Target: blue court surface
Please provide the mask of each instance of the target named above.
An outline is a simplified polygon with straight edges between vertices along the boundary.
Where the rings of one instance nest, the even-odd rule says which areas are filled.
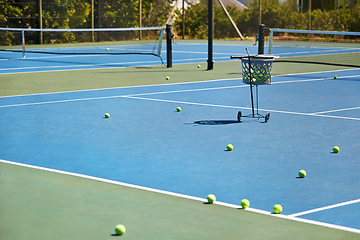
[[[259,112],[271,114],[269,122],[264,124],[262,119],[244,118],[239,123],[236,118],[239,110],[246,114],[251,112],[249,86],[242,83],[241,78],[192,83],[133,87],[6,97],[0,98],[0,113],[1,135],[0,159],[108,179],[198,197],[204,197],[213,192],[221,202],[237,204],[244,198],[250,199],[252,208],[271,212],[274,204],[280,203],[284,209],[283,214],[352,228],[360,229],[359,212],[360,208],[359,141],[360,121],[360,69],[343,71],[274,76],[271,85],[259,87]],[[308,172],[306,178],[298,178],[298,173],[302,168]],[[331,151],[334,145],[340,146],[340,152],[336,154]],[[226,151],[226,147],[230,142],[234,147],[234,151]],[[111,118],[103,118],[106,112],[111,114]],[[178,105],[182,108],[182,112],[175,112]],[[335,73],[339,78],[333,79]]]
[[[0,97],[0,159],[15,162],[113,180],[196,197],[205,197],[210,193],[215,194],[218,201],[238,205],[243,198],[250,199],[252,208],[271,212],[274,204],[281,204],[284,209],[281,214],[360,230],[360,166],[359,162],[360,102],[360,69],[273,76],[271,86],[259,86],[259,111],[263,114],[270,113],[270,122],[255,118],[242,118],[241,122],[237,121],[238,110],[244,115],[252,113],[249,86],[242,83],[242,78],[224,79],[201,82],[118,88],[4,97]],[[163,64],[159,57],[134,55],[116,56],[91,55],[87,56],[61,56],[29,54],[23,60],[20,53],[0,54],[0,74],[47,71],[157,65]],[[207,44],[173,44],[173,64],[203,62],[207,61]],[[229,61],[229,55],[244,55],[247,47],[251,54],[257,53],[257,46],[247,45],[214,45],[214,61]],[[303,169],[307,171],[307,178],[298,178],[298,172]],[[336,145],[340,147],[340,153],[333,153],[332,148]],[[227,152],[226,145],[231,143],[235,149]],[[110,113],[111,118],[103,118],[106,112]],[[175,110],[181,106],[181,113]],[[166,60],[166,53],[161,57]]]
[[[151,55],[101,55],[97,54],[91,55],[52,55],[36,53],[27,53],[24,59],[21,52],[0,52],[0,73],[10,73],[33,72],[84,69],[114,68],[125,67],[146,66],[166,64],[166,51],[162,51],[161,58]],[[173,43],[173,63],[176,64],[187,63],[206,62],[208,58],[207,45],[205,44],[193,44]],[[247,46],[241,45],[214,45],[214,61],[230,61],[230,55],[245,55],[246,51],[245,48],[248,48],[251,54],[257,54],[258,47],[251,44]],[[166,50],[166,46],[164,43],[162,48]]]

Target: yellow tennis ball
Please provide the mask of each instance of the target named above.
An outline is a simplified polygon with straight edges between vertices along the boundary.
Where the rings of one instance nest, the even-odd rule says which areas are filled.
[[[109,113],[105,113],[105,118],[109,118],[110,116],[110,114]]]
[[[233,149],[233,145],[232,144],[228,144],[227,146],[227,150],[230,151],[234,150]]]
[[[169,80],[171,78],[168,76],[166,76],[166,80]]]
[[[212,204],[213,203],[216,201],[216,196],[213,194],[209,194],[207,197],[207,199],[208,203]]]
[[[298,174],[300,178],[305,178],[307,173],[306,172],[305,170],[300,170]]]
[[[197,64],[197,68],[201,68],[201,67],[200,63],[198,66]]]
[[[333,152],[336,153],[338,153],[340,150],[338,146],[334,146],[333,148]]]
[[[126,231],[126,229],[124,225],[120,224],[118,225],[117,225],[115,229],[115,233],[118,235],[123,235]]]
[[[181,107],[177,107],[176,110],[178,112],[182,111],[181,110]]]
[[[245,199],[242,199],[241,203],[240,204],[244,210],[245,209],[247,208],[251,205],[250,204],[249,200]]]
[[[281,205],[280,204],[276,204],[275,206],[274,204],[273,211],[275,214],[280,214],[281,213],[283,209]]]
[[[337,76],[335,74],[334,79],[337,79]]]

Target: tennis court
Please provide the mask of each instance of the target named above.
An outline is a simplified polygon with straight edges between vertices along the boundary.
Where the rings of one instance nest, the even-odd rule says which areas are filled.
[[[215,41],[214,50],[215,69],[206,72],[207,48],[206,41],[195,41],[179,41],[173,44],[173,68],[166,68],[159,57],[131,55],[122,56],[84,55],[68,56],[29,54],[23,60],[20,53],[0,53],[1,69],[0,75],[1,93],[0,104],[1,140],[0,157],[1,211],[0,236],[5,239],[113,239],[114,227],[121,222],[128,229],[123,238],[132,239],[360,239],[360,211],[358,150],[360,146],[358,139],[360,112],[360,68],[287,63],[273,63],[272,85],[259,87],[259,111],[272,114],[268,123],[264,123],[262,119],[245,118],[239,123],[236,117],[238,112],[251,113],[249,85],[242,84],[240,61],[230,60],[230,55],[246,54],[245,47],[254,55],[258,48],[251,42]],[[204,204],[209,193],[217,196],[216,204]],[[251,202],[250,209],[241,210],[240,201],[245,198]],[[272,214],[274,204],[282,204],[282,214]],[[298,178],[298,172],[302,169],[306,170],[307,178]],[[331,151],[334,145],[340,146],[340,152],[336,154]],[[225,150],[229,142],[235,147],[232,151]],[[20,54],[16,58],[7,54]],[[108,111],[110,118],[103,118]]]

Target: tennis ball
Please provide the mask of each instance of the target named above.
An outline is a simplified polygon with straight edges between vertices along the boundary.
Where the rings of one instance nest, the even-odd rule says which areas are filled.
[[[197,64],[197,68],[201,68],[201,67],[200,63],[198,66]]]
[[[275,214],[280,214],[281,213],[283,209],[281,205],[280,204],[276,204],[275,206],[274,204],[273,211]]]
[[[336,153],[338,153],[340,150],[338,146],[334,146],[333,148],[333,152]]]
[[[228,144],[227,146],[227,150],[230,151],[234,150],[233,149],[233,145],[232,144]]]
[[[337,76],[335,74],[334,79],[337,79]]]
[[[109,51],[111,49],[107,48],[106,50]]]
[[[304,170],[300,170],[298,174],[300,178],[305,178],[306,174],[306,171]]]
[[[245,209],[249,207],[250,205],[250,204],[249,200],[245,199],[242,199],[241,203],[240,203],[243,209]]]
[[[169,76],[166,76],[166,80],[169,80],[170,79]]]
[[[109,113],[105,113],[105,118],[109,118],[110,116],[110,114]]]
[[[245,38],[248,39],[250,37],[246,36]]]
[[[176,110],[178,112],[182,111],[181,110],[181,107],[177,107]]]
[[[118,235],[123,235],[126,231],[126,229],[124,225],[120,224],[118,225],[117,225],[115,229],[115,233]]]
[[[212,204],[213,203],[216,201],[216,196],[213,194],[209,194],[207,197],[207,199],[208,203]]]

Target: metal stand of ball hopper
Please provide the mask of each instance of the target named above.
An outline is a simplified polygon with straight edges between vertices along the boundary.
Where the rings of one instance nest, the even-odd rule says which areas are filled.
[[[269,121],[270,113],[268,113],[264,116],[260,114],[258,109],[259,105],[258,86],[261,85],[271,85],[271,69],[273,60],[278,56],[266,55],[250,55],[246,48],[247,56],[231,56],[230,59],[241,59],[242,65],[243,82],[250,85],[251,104],[252,108],[252,114],[247,115],[243,115],[240,110],[237,115],[237,119],[240,123],[243,117],[256,118],[260,119],[261,118],[265,118],[265,123]],[[254,98],[253,88],[254,84],[256,88],[255,92],[256,102],[256,111],[255,113]]]

